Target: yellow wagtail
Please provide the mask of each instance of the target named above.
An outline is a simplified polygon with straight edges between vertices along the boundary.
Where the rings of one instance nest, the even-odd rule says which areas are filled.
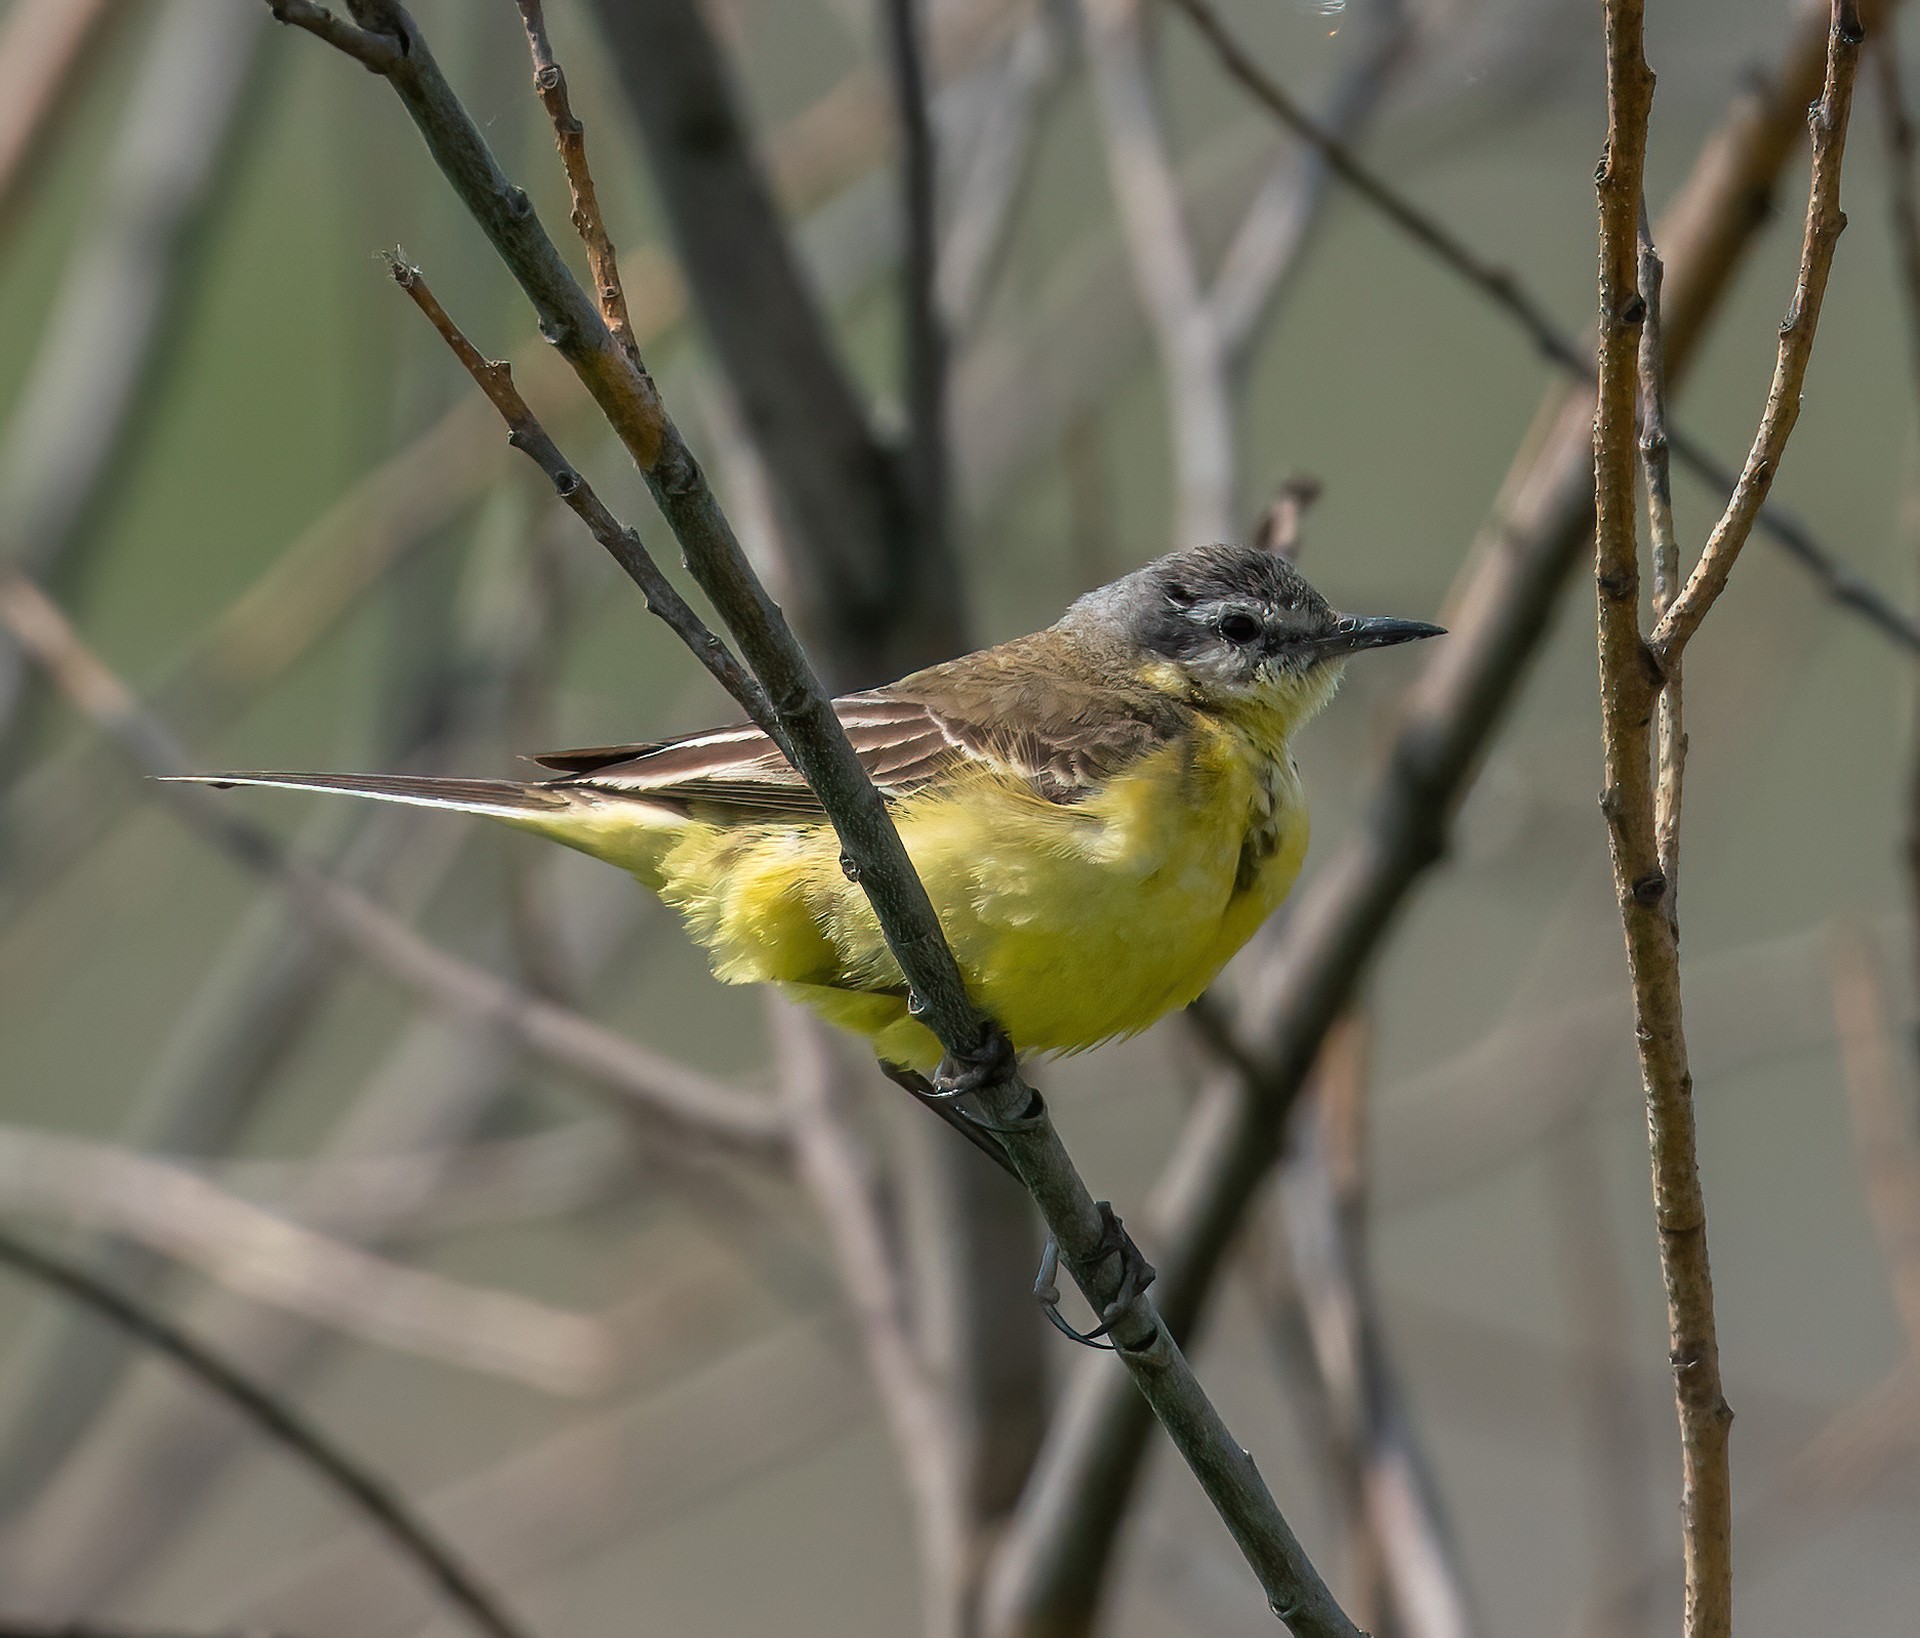
[[[882,792],[976,998],[1024,1052],[1067,1053],[1138,1031],[1195,998],[1291,889],[1308,844],[1308,813],[1289,738],[1331,698],[1348,654],[1440,634],[1439,627],[1404,619],[1338,615],[1284,559],[1256,548],[1211,546],[1174,553],[1079,599],[1054,626],[836,701],[837,712],[868,773]],[[772,982],[872,1043],[883,1062],[929,1069],[941,1058],[937,1041],[909,1012],[907,990],[862,890],[844,874],[838,841],[816,798],[765,735],[746,725],[662,742],[570,751],[536,758],[557,776],[538,782],[389,775],[246,773],[197,776],[202,783],[326,790],[485,815],[566,844],[629,871],[675,908],[726,983]]]

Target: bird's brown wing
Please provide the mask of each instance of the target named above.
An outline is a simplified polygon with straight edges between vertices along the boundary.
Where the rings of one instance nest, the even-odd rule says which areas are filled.
[[[969,766],[1019,777],[1049,801],[1068,805],[1176,735],[1185,724],[1188,708],[1159,694],[1057,677],[1041,670],[987,654],[938,667],[882,689],[838,698],[834,707],[863,766],[883,795],[901,797]],[[748,725],[652,744],[601,747],[556,753],[535,759],[562,775],[555,781],[732,813],[743,819],[779,815],[820,815],[822,805],[765,734]]]

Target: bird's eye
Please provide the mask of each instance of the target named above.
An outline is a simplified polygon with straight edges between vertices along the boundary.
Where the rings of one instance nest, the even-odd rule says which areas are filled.
[[[1261,629],[1260,623],[1253,616],[1243,612],[1235,612],[1222,617],[1219,626],[1220,634],[1229,641],[1238,644],[1249,643],[1259,636]]]

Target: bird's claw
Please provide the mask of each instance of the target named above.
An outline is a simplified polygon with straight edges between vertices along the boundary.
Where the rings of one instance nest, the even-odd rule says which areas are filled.
[[[1086,1347],[1117,1352],[1117,1345],[1107,1337],[1123,1312],[1156,1278],[1156,1271],[1132,1240],[1108,1201],[1096,1202],[1102,1221],[1101,1237],[1089,1262],[1097,1264],[1114,1255],[1121,1259],[1120,1280],[1114,1299],[1107,1305],[1102,1323],[1085,1332],[1078,1331],[1059,1312],[1060,1293],[1057,1282],[1060,1249],[1056,1238],[1049,1234],[1034,1285],[1034,1294],[1050,1322],[1066,1337]]]

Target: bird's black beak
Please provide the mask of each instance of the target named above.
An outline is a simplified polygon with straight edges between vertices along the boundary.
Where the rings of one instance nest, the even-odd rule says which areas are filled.
[[[1444,635],[1445,628],[1428,623],[1385,616],[1342,615],[1337,617],[1335,630],[1316,644],[1321,657],[1337,657],[1367,649],[1389,646]]]

